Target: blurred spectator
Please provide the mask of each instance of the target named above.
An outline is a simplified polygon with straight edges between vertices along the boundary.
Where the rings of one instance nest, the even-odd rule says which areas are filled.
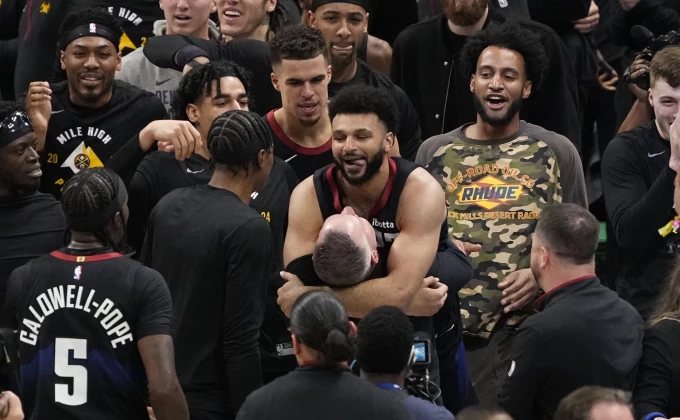
[[[596,386],[585,386],[571,393],[562,400],[559,405],[555,414],[554,420],[633,420],[633,416],[629,393],[616,389],[605,388]]]
[[[520,17],[526,19],[530,18],[527,0],[491,0],[490,3],[491,7],[495,8],[515,17]],[[418,15],[420,21],[437,15],[442,13],[442,0],[418,0]]]
[[[18,35],[19,31],[19,23],[23,10],[25,6],[26,0],[5,0],[0,3],[0,100],[12,100],[15,98],[14,89],[14,76],[18,53],[19,43]]]
[[[456,420],[513,420],[506,412],[501,409],[497,408],[484,408],[480,406],[473,406],[475,407],[470,407],[463,410],[456,416]]]
[[[470,85],[471,74],[466,74],[459,64],[458,57],[467,39],[494,22],[501,24],[508,19],[504,14],[493,8],[489,8],[489,0],[474,0],[461,3],[455,0],[443,0],[444,14],[424,21],[410,27],[400,34],[394,44],[391,72],[391,79],[404,90],[416,109],[424,139],[451,131],[463,124],[475,121],[476,117]],[[531,123],[563,135],[579,148],[580,142],[580,132],[577,110],[578,99],[576,81],[568,55],[563,43],[554,31],[539,23],[520,19],[519,26],[539,36],[542,48],[542,55],[547,58],[548,66],[544,83],[540,89],[534,88],[530,99],[526,100],[522,108],[521,118]],[[495,41],[502,45],[509,41],[502,37]]]
[[[296,359],[301,367],[254,392],[247,398],[238,415],[237,420],[345,420],[349,419],[376,420],[390,419],[399,420],[412,418],[404,406],[390,395],[351,373],[347,362],[354,356],[357,327],[349,319],[341,302],[332,294],[322,291],[311,291],[300,296],[293,305],[290,316],[291,320],[290,328]]]
[[[288,0],[284,1],[270,0],[241,0],[237,2],[230,0],[216,0],[217,12],[219,18],[220,30],[226,40],[237,39],[251,39],[266,42],[276,34],[281,28],[289,24],[296,24],[300,22],[298,9]]]
[[[673,183],[676,173],[669,167],[670,155],[670,139],[680,135],[680,122],[676,118],[680,105],[680,47],[669,47],[656,54],[651,64],[651,85],[649,100],[656,114],[656,119],[633,130],[619,134],[608,146],[602,161],[603,185],[607,210],[619,247],[621,266],[616,277],[616,290],[621,297],[631,303],[645,319],[649,316],[673,261],[678,252],[678,239],[676,235],[660,236],[657,231],[674,216],[673,205]]]
[[[531,269],[544,294],[536,303],[542,308],[541,312],[528,318],[519,329],[512,348],[512,360],[499,397],[500,404],[516,419],[552,420],[561,399],[582,386],[593,385],[616,387],[630,391],[633,387],[642,350],[643,321],[633,307],[600,283],[595,274],[595,252],[598,243],[599,223],[585,208],[572,204],[557,204],[543,209],[532,238]]]
[[[638,367],[638,376],[633,395],[635,410],[641,420],[653,420],[657,418],[675,418],[680,417],[680,359],[680,304],[680,259],[676,259],[675,266],[669,275],[667,284],[660,295],[659,301],[651,318],[649,327],[645,334],[642,358]],[[680,179],[676,179],[676,197],[680,189]],[[680,210],[680,200],[676,199],[676,209]]]
[[[409,319],[398,307],[384,306],[373,310],[360,321],[358,327],[358,348],[356,360],[361,368],[361,377],[392,394],[397,401],[401,401],[411,413],[415,420],[453,420],[453,415],[444,408],[418,397],[407,394],[404,385],[406,377],[414,362],[414,331]]]
[[[217,27],[209,18],[210,14],[215,8],[215,0],[198,0],[194,1],[180,0],[160,0],[160,7],[163,11],[165,19],[156,21],[154,25],[154,35],[158,36],[175,34],[191,36],[203,39],[220,40],[221,36]],[[141,47],[123,58],[121,69],[116,75],[116,80],[121,80],[146,91],[154,93],[161,100],[168,111],[170,111],[172,98],[181,78],[181,72],[170,69],[159,68],[151,63],[145,56]]]

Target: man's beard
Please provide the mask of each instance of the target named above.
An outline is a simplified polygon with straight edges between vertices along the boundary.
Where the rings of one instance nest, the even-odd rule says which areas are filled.
[[[485,123],[495,127],[504,126],[510,123],[520,110],[522,106],[523,99],[521,97],[512,102],[506,113],[499,117],[492,117],[489,115],[484,107],[482,102],[477,95],[473,94],[473,104],[476,112]]]
[[[334,157],[334,163],[341,173],[343,178],[351,185],[357,186],[365,183],[372,179],[379,171],[384,159],[384,152],[380,149],[376,154],[368,158],[365,169],[364,174],[357,178],[351,178],[349,174],[345,170],[343,163]]]
[[[471,0],[471,3],[459,4],[460,0],[442,0],[442,5],[443,11],[448,20],[458,26],[469,26],[478,22],[483,17],[488,6],[489,0]]]

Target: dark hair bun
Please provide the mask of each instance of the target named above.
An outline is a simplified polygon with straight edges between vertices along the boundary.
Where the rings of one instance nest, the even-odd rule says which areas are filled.
[[[327,365],[331,365],[348,361],[352,356],[352,348],[349,337],[342,331],[336,328],[336,329],[331,330],[320,350],[321,354],[322,362]]]

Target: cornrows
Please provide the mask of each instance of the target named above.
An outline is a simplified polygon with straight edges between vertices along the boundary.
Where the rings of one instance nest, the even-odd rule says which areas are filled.
[[[273,146],[273,141],[269,130],[262,117],[252,112],[242,111],[237,110],[224,113],[214,120],[210,128],[208,139],[208,146],[211,158],[214,163],[222,164],[232,171],[237,172],[241,170],[248,171],[250,167],[259,168],[258,157],[260,150],[270,150]]]
[[[119,192],[119,183],[114,172],[104,168],[90,168],[82,171],[75,175],[66,183],[62,195],[62,207],[66,217],[72,216],[81,218],[94,216],[108,207],[112,201],[116,200]],[[116,243],[112,238],[106,225],[89,232],[82,233],[91,233],[106,246],[113,248],[116,252],[126,252],[126,247]],[[71,233],[67,230],[66,236],[68,242]]]

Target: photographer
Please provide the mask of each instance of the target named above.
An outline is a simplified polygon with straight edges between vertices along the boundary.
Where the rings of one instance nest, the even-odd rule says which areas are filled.
[[[651,61],[649,101],[657,118],[630,131],[619,134],[609,145],[603,156],[602,167],[603,186],[608,216],[612,223],[616,239],[619,245],[619,254],[622,265],[616,278],[616,289],[620,296],[629,302],[646,318],[649,314],[672,264],[673,258],[677,253],[680,242],[675,234],[662,238],[657,231],[674,217],[673,206],[673,183],[676,173],[669,167],[670,153],[670,140],[680,135],[680,122],[675,121],[680,107],[680,46],[671,46],[659,51]]]
[[[410,320],[400,309],[390,306],[383,306],[373,310],[362,319],[358,326],[358,345],[357,360],[361,369],[361,377],[381,388],[392,392],[397,399],[401,400],[416,420],[453,420],[453,415],[444,408],[414,396],[406,394],[404,390],[406,377],[411,369],[416,370],[413,366],[415,357],[414,348],[414,334]]]
[[[349,419],[376,420],[383,419],[404,420],[412,418],[402,404],[396,404],[392,398],[351,373],[347,363],[353,356],[357,326],[349,320],[344,306],[334,295],[323,291],[313,291],[304,294],[293,304],[290,317],[290,324],[294,353],[299,365],[297,369],[252,393],[241,407],[237,420],[308,420],[342,420]]]

